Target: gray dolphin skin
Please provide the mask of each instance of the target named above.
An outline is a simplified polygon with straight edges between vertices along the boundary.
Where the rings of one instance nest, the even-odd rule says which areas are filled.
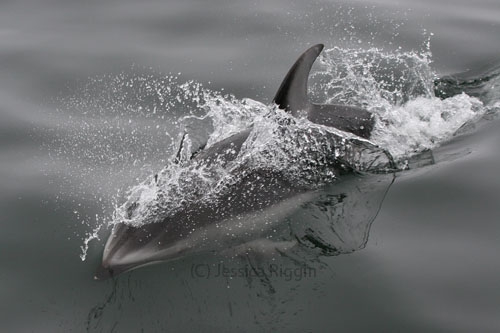
[[[261,240],[258,246],[264,246],[263,233],[300,205],[313,199],[316,193],[292,182],[277,171],[263,169],[249,170],[241,167],[239,180],[223,195],[214,203],[200,202],[187,203],[181,211],[161,218],[159,222],[135,226],[122,222],[115,225],[103,251],[102,263],[96,271],[95,279],[103,280],[144,265],[172,260],[207,251],[221,251]],[[363,109],[341,105],[316,105],[309,102],[307,96],[308,78],[312,65],[323,49],[323,44],[316,44],[302,54],[289,71],[275,96],[274,101],[278,106],[295,116],[307,117],[312,122],[346,131],[368,140],[375,122],[371,114]],[[217,163],[223,167],[235,159],[252,130],[247,129],[198,152],[187,163],[202,162],[206,165]],[[350,171],[334,165],[335,173],[340,174]],[[282,246],[286,248],[294,245],[283,242]]]
[[[319,105],[310,103],[307,97],[308,77],[312,66],[314,62],[324,48],[324,44],[318,44],[313,46],[304,52],[290,69],[283,81],[275,96],[274,101],[280,108],[285,110],[296,116],[305,114],[309,121],[319,124],[332,127],[348,132],[352,133],[366,139],[369,138],[374,125],[374,120],[372,114],[365,110],[357,107],[342,105]]]

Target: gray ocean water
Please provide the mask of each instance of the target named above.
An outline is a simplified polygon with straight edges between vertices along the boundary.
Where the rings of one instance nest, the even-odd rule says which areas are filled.
[[[94,1],[28,0],[0,3],[0,332],[157,332],[161,331],[326,332],[376,331],[439,332],[500,332],[500,122],[497,115],[500,92],[500,1],[422,0],[297,1],[283,0],[253,1]],[[103,227],[84,253],[85,241],[95,228],[111,218],[116,201],[123,200],[127,189],[163,167],[174,151],[178,130],[176,120],[190,109],[150,110],[149,86],[175,88],[192,79],[207,88],[268,104],[294,59],[310,45],[322,42],[328,48],[375,50],[376,54],[398,54],[414,50],[431,53],[428,64],[435,74],[436,94],[443,99],[466,92],[488,106],[486,115],[466,124],[459,134],[437,144],[432,159],[421,158],[410,171],[398,173],[390,188],[367,200],[365,206],[374,205],[376,216],[361,236],[361,246],[351,254],[314,256],[307,265],[309,274],[297,273],[290,259],[265,264],[260,268],[282,270],[262,277],[248,274],[253,262],[233,262],[231,268],[243,269],[241,274],[220,274],[220,259],[211,253],[140,269],[104,282],[92,280],[109,230]],[[290,224],[299,224],[308,217],[302,214]],[[173,95],[166,90],[157,93],[167,100]],[[161,81],[174,77],[179,84]]]

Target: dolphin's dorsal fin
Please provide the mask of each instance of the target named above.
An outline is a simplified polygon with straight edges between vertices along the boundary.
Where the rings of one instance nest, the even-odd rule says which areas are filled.
[[[298,111],[308,109],[311,104],[309,102],[307,96],[308,79],[309,73],[314,62],[323,49],[324,45],[322,44],[318,44],[311,47],[301,55],[288,72],[276,94],[273,101],[281,108],[296,115]]]

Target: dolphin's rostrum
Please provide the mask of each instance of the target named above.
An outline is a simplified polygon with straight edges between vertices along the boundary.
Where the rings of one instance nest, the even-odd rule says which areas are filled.
[[[308,188],[287,178],[280,171],[263,168],[250,169],[242,167],[236,170],[240,175],[230,189],[221,194],[215,202],[187,202],[182,210],[159,217],[159,222],[145,224],[138,226],[122,222],[115,225],[104,249],[102,262],[95,275],[95,279],[105,279],[144,265],[176,259],[188,255],[206,251],[233,248],[262,239],[264,229],[268,228],[302,204],[313,199],[316,194]],[[334,128],[354,135],[361,138],[353,140],[360,149],[368,150],[374,148],[383,152],[364,169],[371,171],[373,162],[388,168],[392,167],[392,160],[388,153],[370,144],[367,140],[370,136],[375,120],[369,112],[356,107],[341,105],[318,105],[310,103],[307,97],[308,78],[311,67],[323,48],[323,44],[317,44],[305,51],[290,69],[277,92],[274,101],[279,107],[297,117],[306,118],[313,123]],[[253,130],[249,128],[197,152],[187,163],[221,164],[223,166],[235,159]],[[346,162],[335,157],[332,151],[328,164],[336,175],[353,171]],[[284,248],[292,245],[288,243],[283,243]],[[130,206],[131,214],[134,208]]]

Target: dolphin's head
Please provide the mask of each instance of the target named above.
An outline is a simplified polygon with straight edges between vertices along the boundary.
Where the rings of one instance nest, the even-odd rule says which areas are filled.
[[[99,280],[104,280],[117,275],[127,270],[124,259],[129,251],[135,249],[133,238],[129,237],[134,233],[135,228],[122,222],[114,225],[111,234],[106,243],[103,254],[102,261],[95,273],[94,279]]]
[[[153,223],[148,223],[141,225],[132,225],[124,222],[116,223],[113,228],[104,248],[101,265],[97,268],[94,278],[97,280],[104,280],[144,265],[160,261],[168,261],[182,256],[188,247],[186,237],[189,234],[187,226],[181,215],[164,216],[163,222]]]

